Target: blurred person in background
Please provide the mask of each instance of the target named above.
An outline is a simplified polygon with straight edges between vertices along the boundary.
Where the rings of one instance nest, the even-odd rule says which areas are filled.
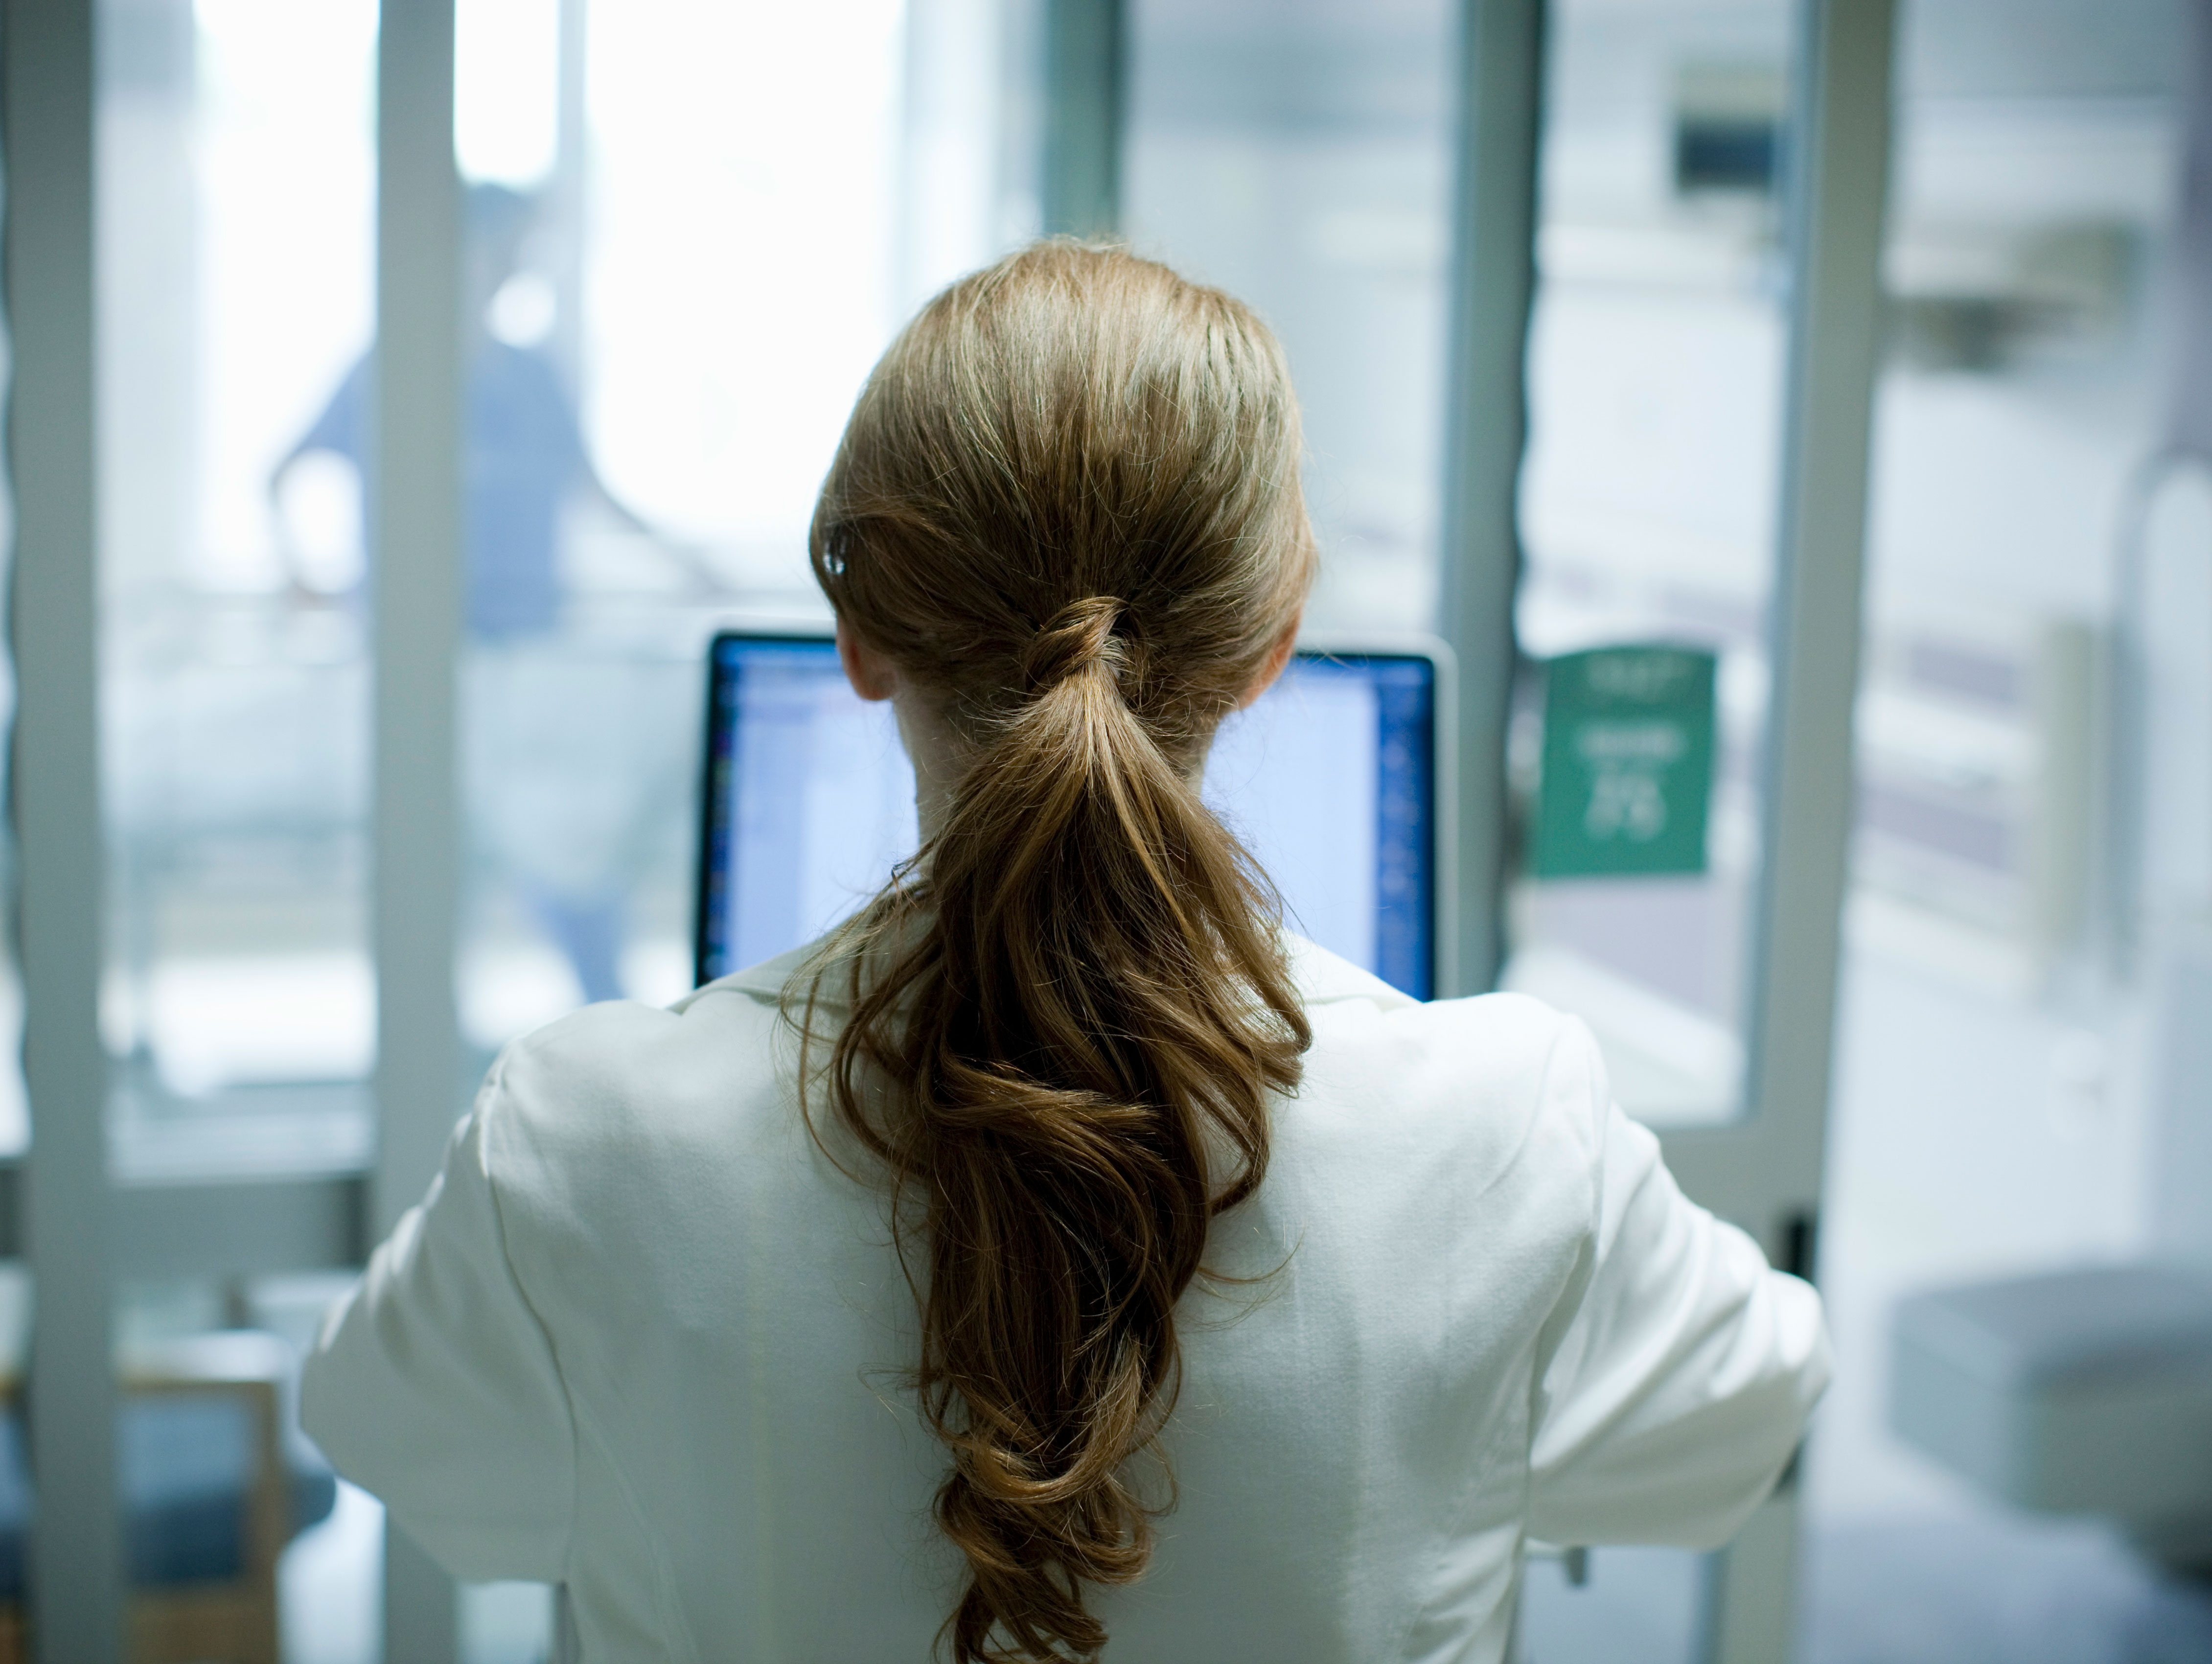
[[[659,799],[619,750],[579,767],[591,746],[579,742],[608,689],[587,687],[592,672],[555,641],[565,600],[560,557],[564,513],[586,500],[678,563],[695,589],[716,586],[717,578],[697,554],[664,537],[609,491],[592,465],[561,370],[543,347],[503,340],[492,328],[495,300],[518,272],[537,217],[533,200],[501,185],[477,183],[466,191],[465,311],[470,344],[465,392],[464,621],[469,646],[463,756],[471,828],[495,868],[513,881],[532,915],[567,960],[586,1003],[620,997],[619,959],[625,931],[624,854],[641,835],[638,816]],[[285,485],[302,460],[320,452],[341,458],[365,477],[371,431],[373,353],[362,355],[271,476],[270,495],[295,594],[320,601],[288,533]]]

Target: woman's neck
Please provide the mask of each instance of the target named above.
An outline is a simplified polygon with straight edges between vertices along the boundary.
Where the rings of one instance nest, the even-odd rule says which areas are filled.
[[[909,684],[902,688],[891,701],[902,745],[913,764],[916,785],[916,805],[921,842],[926,847],[940,834],[949,816],[953,788],[960,771],[960,743],[940,715]]]

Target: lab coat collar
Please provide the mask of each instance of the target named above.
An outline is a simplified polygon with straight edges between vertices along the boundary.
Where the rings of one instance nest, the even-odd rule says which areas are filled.
[[[1307,1006],[1364,1000],[1384,1010],[1406,1009],[1419,1003],[1376,976],[1290,931],[1282,932],[1290,956],[1293,978]],[[827,934],[814,941],[708,984],[678,1002],[673,1009],[680,1012],[701,998],[717,993],[738,993],[773,1002],[781,1002],[796,975],[818,956],[831,938]],[[823,978],[817,998],[818,1007],[826,1013],[848,1010],[847,979],[840,975]]]

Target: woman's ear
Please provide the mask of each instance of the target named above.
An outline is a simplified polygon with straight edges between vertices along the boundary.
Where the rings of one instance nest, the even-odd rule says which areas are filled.
[[[863,701],[878,701],[891,698],[897,689],[898,679],[895,665],[890,660],[857,635],[840,616],[836,626],[836,642],[841,663],[853,689]]]
[[[1237,702],[1237,708],[1243,709],[1255,702],[1274,683],[1283,672],[1294,650],[1297,634],[1302,623],[1303,609],[1291,618],[1278,639],[1260,670]]]

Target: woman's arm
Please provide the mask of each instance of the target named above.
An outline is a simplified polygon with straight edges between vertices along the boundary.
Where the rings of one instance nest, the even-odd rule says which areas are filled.
[[[1752,1239],[1684,1198],[1662,1161],[1656,1138],[1613,1106],[1594,1041],[1579,1034],[1599,1141],[1600,1197],[1585,1282],[1540,1385],[1532,1462],[1530,1534],[1561,1545],[1635,1541],[1710,1548],[1727,1540],[1771,1489],[1830,1375],[1830,1356],[1818,1295],[1800,1279],[1771,1270]]]
[[[509,1266],[490,1158],[501,1116],[501,1072],[495,1069],[472,1114],[455,1130],[441,1176],[375,1253],[359,1285],[328,1321],[303,1376],[301,1422],[341,1473],[380,1497],[398,1522],[458,1578],[557,1581],[563,1576],[574,1504],[574,1453],[570,1407],[549,1337]]]

